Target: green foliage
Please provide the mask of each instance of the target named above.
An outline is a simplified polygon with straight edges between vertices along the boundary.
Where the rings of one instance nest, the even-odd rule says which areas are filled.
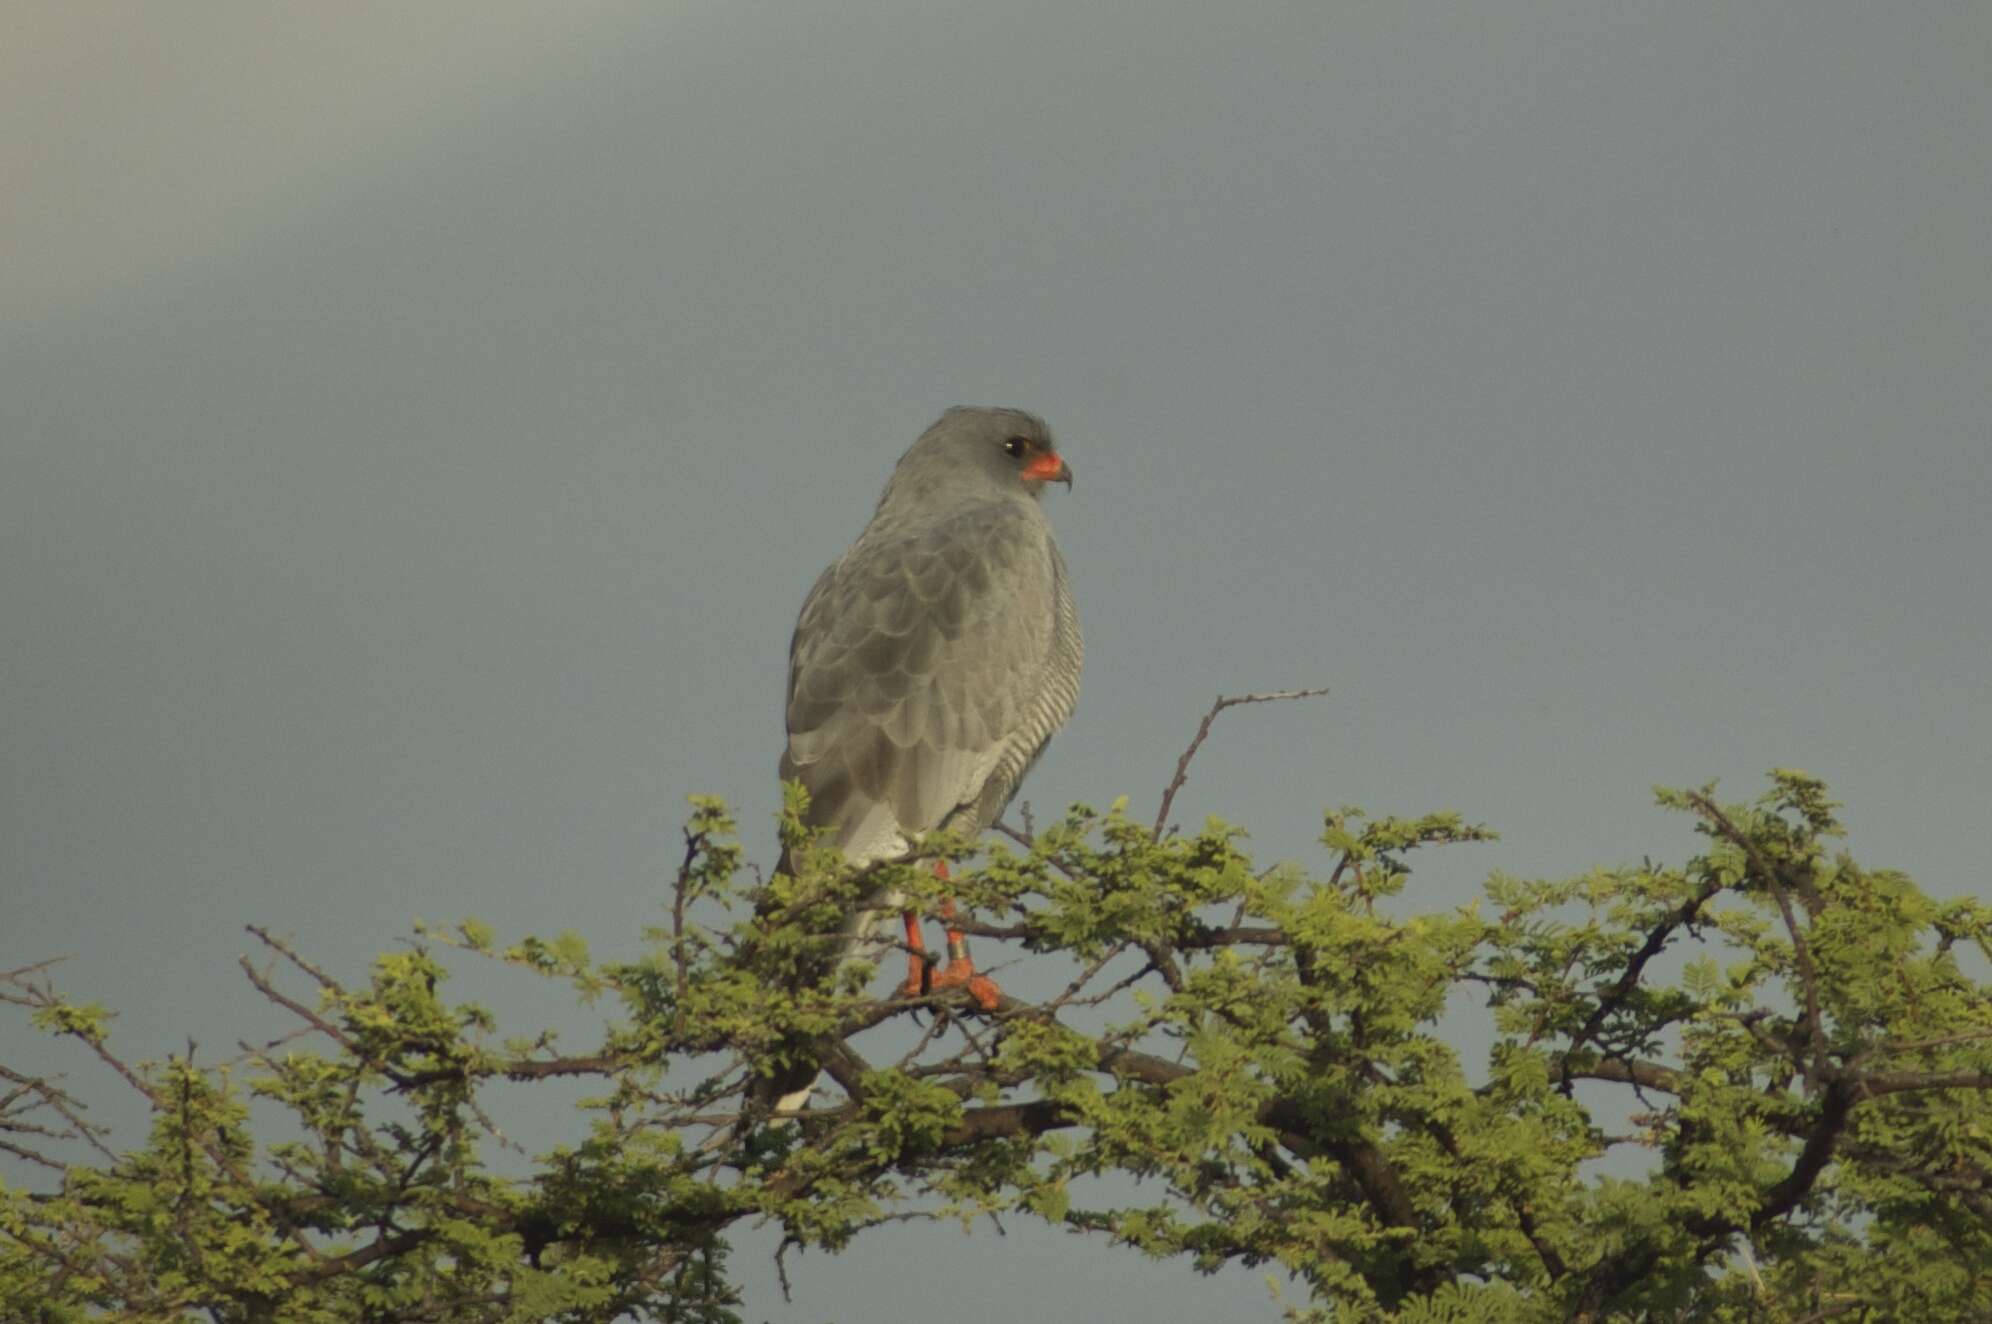
[[[228,1061],[128,1065],[111,1051],[107,1011],[63,999],[42,967],[10,975],[0,994],[144,1093],[153,1121],[145,1143],[113,1151],[54,1084],[0,1066],[0,1148],[31,1159],[62,1139],[98,1148],[0,1193],[0,1302],[18,1319],[469,1320],[737,1319],[727,1229],[772,1220],[794,1244],[834,1250],[896,1219],[1032,1216],[1195,1267],[1266,1266],[1306,1295],[1292,1319],[1413,1322],[1982,1320],[1992,1313],[1992,993],[1959,956],[1992,957],[1992,907],[1928,898],[1906,878],[1836,851],[1834,807],[1815,778],[1782,770],[1754,803],[1719,804],[1710,788],[1659,793],[1704,839],[1683,865],[1616,866],[1561,880],[1489,879],[1483,902],[1446,913],[1395,914],[1418,853],[1490,837],[1452,814],[1377,819],[1345,807],[1324,818],[1325,873],[1255,865],[1232,825],[1161,836],[1125,813],[1078,807],[1017,850],[998,842],[944,886],[982,918],[969,932],[1034,953],[1057,995],[978,1014],[958,991],[902,997],[869,961],[837,962],[842,918],[887,885],[931,908],[945,889],[918,860],[856,872],[811,840],[793,787],[780,825],[789,870],[750,887],[726,808],[698,798],[664,913],[629,956],[603,960],[574,934],[505,944],[475,919],[376,961],[364,982],[339,981],[259,930],[274,965],[244,970],[298,1024],[299,1036]],[[446,998],[450,956],[499,962],[614,1008],[602,1041],[583,1055],[556,1052],[551,1036],[501,1038],[486,1010]],[[591,1081],[568,1143],[528,1161],[495,1157],[491,1086],[557,1078]],[[821,1068],[827,1083],[800,1118],[770,1116],[766,1081]],[[1146,1178],[1147,1203],[1089,1203],[1108,1173]],[[917,856],[969,861],[976,843],[935,836]],[[1448,1020],[1478,1007],[1492,1020],[1484,1043]],[[251,1099],[289,1120],[258,1135]]]

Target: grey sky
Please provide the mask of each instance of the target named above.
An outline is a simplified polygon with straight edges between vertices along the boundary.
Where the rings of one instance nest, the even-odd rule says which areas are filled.
[[[1227,716],[1178,805],[1247,822],[1265,854],[1307,856],[1322,804],[1461,809],[1505,838],[1418,878],[1414,898],[1453,905],[1491,868],[1544,874],[1694,847],[1646,788],[1718,777],[1742,795],[1774,764],[1823,774],[1847,802],[1853,849],[1945,893],[1989,892],[1974,835],[1992,804],[1992,10],[1979,3],[1082,4],[480,4],[9,6],[0,104],[0,968],[70,952],[64,987],[124,1009],[116,1041],[137,1056],[279,1029],[231,969],[245,920],[272,925],[350,974],[423,917],[483,916],[506,935],[574,926],[610,953],[651,916],[687,791],[728,795],[766,861],[786,634],[812,577],[859,529],[896,454],[948,403],[1014,403],[1052,421],[1079,481],[1049,498],[1089,636],[1081,709],[1024,791],[1038,806],[1154,796],[1214,693],[1326,683],[1325,702]],[[794,1307],[757,1281],[749,1308],[781,1321],[856,1317],[961,1273],[963,1322],[1085,1305],[1088,1316],[1175,1319],[1257,1307],[1250,1273],[1212,1280],[1032,1228],[1002,1239],[892,1233],[799,1266]],[[73,1069],[111,1116],[112,1083],[0,1021],[0,1057]],[[466,974],[518,1027],[552,1015],[515,981]]]

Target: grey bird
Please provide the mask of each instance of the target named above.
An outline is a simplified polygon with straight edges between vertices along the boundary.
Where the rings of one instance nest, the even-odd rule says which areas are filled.
[[[1014,409],[957,407],[944,412],[899,459],[870,522],[852,546],[822,573],[804,602],[791,642],[781,777],[800,781],[811,797],[807,820],[859,866],[905,853],[909,836],[943,827],[978,834],[995,821],[1050,738],[1069,719],[1077,700],[1084,648],[1064,562],[1039,502],[1047,483],[1071,483],[1071,472],[1042,419]],[[917,915],[907,910],[908,994],[962,983],[985,1009],[995,1006],[998,990],[975,972],[964,938],[950,924],[947,968],[929,976]],[[898,897],[875,897],[845,925],[846,953],[857,947]],[[809,1090],[785,1094],[779,1107],[797,1107]]]

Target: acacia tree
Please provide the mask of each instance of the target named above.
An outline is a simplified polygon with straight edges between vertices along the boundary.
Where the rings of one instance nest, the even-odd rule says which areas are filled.
[[[1685,864],[1605,867],[1566,881],[1491,878],[1474,906],[1402,917],[1394,903],[1419,852],[1490,836],[1450,812],[1403,819],[1338,808],[1325,814],[1326,873],[1255,865],[1229,824],[1168,832],[1168,806],[1223,699],[1205,719],[1152,825],[1077,805],[1061,822],[989,846],[934,836],[909,861],[854,871],[807,840],[793,787],[781,825],[796,873],[754,881],[720,802],[697,798],[663,916],[632,960],[598,961],[572,936],[502,945],[476,921],[421,937],[349,982],[259,928],[268,964],[242,963],[249,982],[296,1023],[290,1035],[224,1062],[130,1063],[111,1049],[104,1008],[66,1000],[42,965],[6,974],[0,995],[87,1049],[150,1104],[149,1140],[119,1152],[54,1082],[0,1066],[0,1147],[47,1180],[0,1188],[0,1315],[33,1320],[207,1316],[229,1321],[737,1319],[728,1229],[772,1220],[790,1244],[834,1250],[910,1215],[968,1221],[1024,1214],[1206,1270],[1229,1264],[1279,1266],[1312,1297],[1289,1316],[1322,1321],[1984,1320],[1992,1317],[1992,991],[1960,964],[1960,946],[1992,957],[1992,906],[1927,898],[1909,879],[1830,850],[1839,829],[1821,782],[1782,770],[1754,803],[1721,803],[1710,788],[1658,793],[1704,840]],[[938,902],[927,859],[956,863],[950,889],[988,920],[968,930],[1065,965],[1057,994],[981,1013],[960,994],[881,998],[869,966],[825,962],[844,912],[882,884]],[[590,1052],[563,1053],[549,1036],[501,1038],[485,1009],[445,999],[446,957],[500,961],[613,1005],[618,1017]],[[495,1156],[494,1083],[587,1079],[571,1142],[524,1163]],[[756,1083],[815,1065],[826,1083],[799,1114],[771,1116]],[[1466,1052],[1437,1026],[1463,998],[1493,1010],[1493,1040]],[[1149,1178],[1150,1202],[1089,1204],[1103,1173]],[[279,1104],[289,1127],[253,1134],[249,1100]],[[85,1162],[58,1162],[62,1142],[95,1147]]]

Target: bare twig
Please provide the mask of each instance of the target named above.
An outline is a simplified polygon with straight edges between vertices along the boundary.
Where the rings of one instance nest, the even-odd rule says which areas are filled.
[[[675,1031],[681,1038],[684,1031],[688,993],[688,968],[684,937],[684,918],[692,868],[706,840],[705,834],[686,830],[685,835],[685,853],[675,880],[672,914],[672,954],[675,971],[676,1008],[675,1013]]]
[[[50,1139],[82,1139],[105,1158],[114,1160],[116,1156],[100,1139],[108,1133],[106,1128],[89,1122],[81,1116],[78,1103],[61,1088],[44,1078],[27,1076],[0,1065],[0,1079],[21,1087],[9,1095],[9,1102],[24,1094],[33,1094],[41,1103],[21,1110],[28,1113],[38,1107],[45,1107],[60,1117],[70,1129],[65,1133],[21,1120],[21,1112],[5,1117],[5,1130],[47,1135]]]
[[[1020,829],[999,818],[992,826],[999,832],[1013,840],[1026,849],[1034,848],[1035,826],[1033,811],[1029,800],[1017,802],[1018,813],[1023,825]]]
[[[325,1035],[358,1060],[381,1067],[391,1078],[395,1078],[392,1071],[373,1061],[344,1031],[309,1008],[284,994],[243,955],[238,958],[238,963],[253,986],[268,999],[296,1016],[314,1030]]]
[[[51,967],[74,958],[72,953],[60,956],[48,958],[13,970],[0,972],[0,983],[26,983],[29,976],[46,973]],[[1,994],[6,1000],[21,1002],[21,999]]]
[[[1128,949],[1132,940],[1125,939],[1110,947],[1076,976],[1062,993],[1052,1000],[1047,1006],[1054,1008],[1064,1005],[1076,997],[1104,967]]]
[[[786,1270],[785,1259],[786,1253],[792,1246],[800,1248],[802,1243],[792,1237],[785,1237],[776,1252],[774,1258],[778,1281],[785,1304],[793,1300],[790,1281]]]
[[[1000,820],[991,825],[993,829],[1027,850],[1032,849],[1034,845],[1034,840],[1032,835]]]
[[[303,958],[289,943],[275,937],[264,928],[256,925],[245,925],[246,931],[277,952],[298,969],[309,976],[323,988],[336,992],[343,992],[342,986],[318,967]]]
[[[1187,780],[1189,766],[1208,735],[1217,716],[1228,708],[1247,704],[1302,699],[1324,695],[1329,692],[1325,687],[1246,694],[1242,696],[1219,696],[1200,722],[1194,737],[1178,761],[1172,779],[1164,791],[1151,834],[1152,840],[1160,840],[1176,795]]]

